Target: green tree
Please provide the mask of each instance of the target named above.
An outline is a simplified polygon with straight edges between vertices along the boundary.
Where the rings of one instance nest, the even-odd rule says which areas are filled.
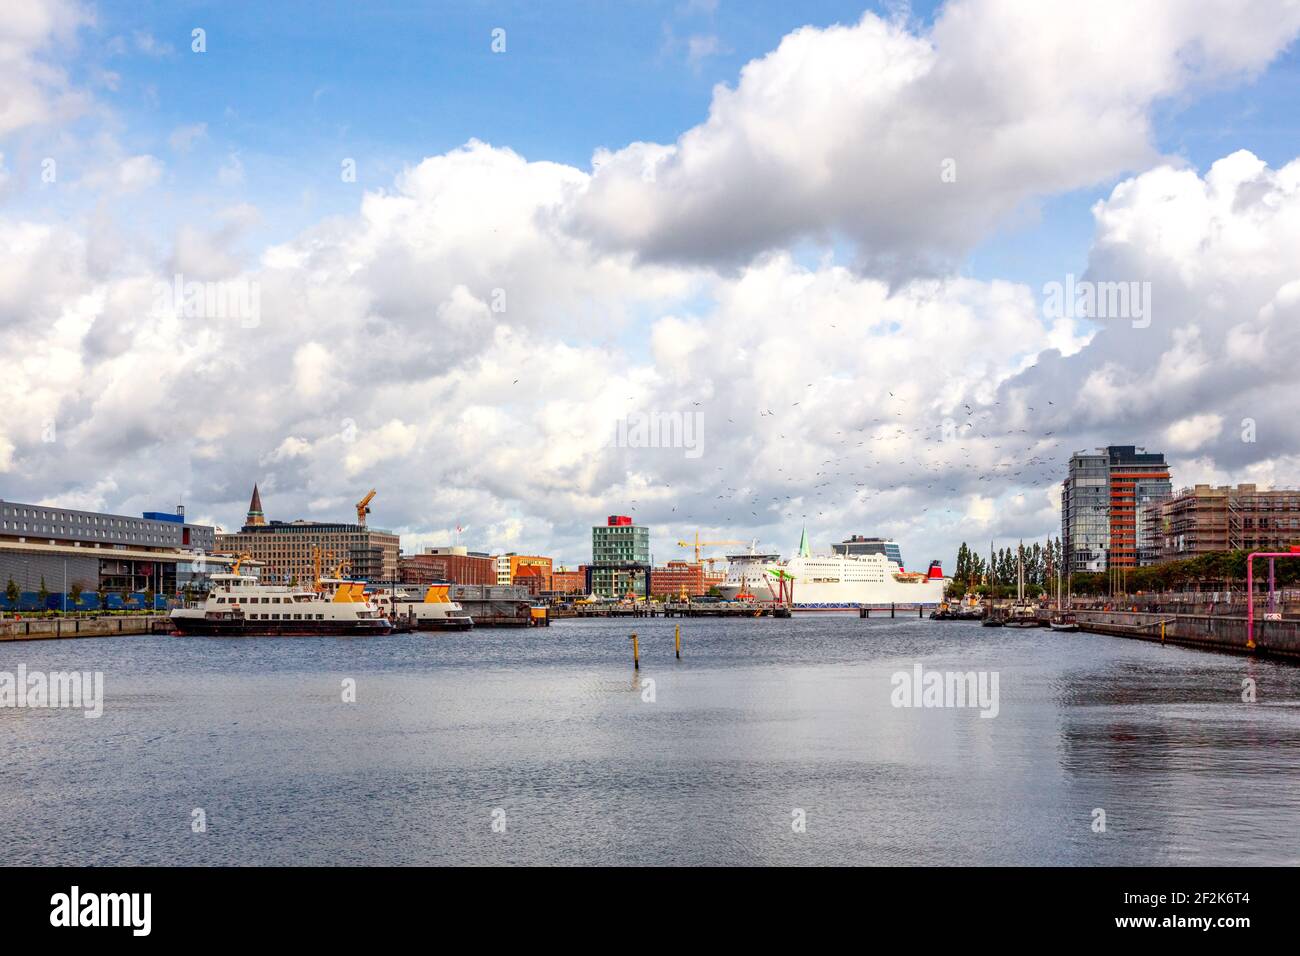
[[[11,576],[7,584],[5,594],[12,607],[16,609],[21,596],[19,587]]]
[[[44,578],[42,574],[38,593],[38,597],[42,610],[45,609],[47,603],[50,595]]]
[[[74,606],[79,606],[81,603],[83,590],[82,585],[78,582],[74,582],[69,593]]]

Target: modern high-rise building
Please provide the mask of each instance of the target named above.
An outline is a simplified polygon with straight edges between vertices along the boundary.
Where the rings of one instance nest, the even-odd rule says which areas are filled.
[[[1078,452],[1071,457],[1062,495],[1062,548],[1068,570],[1074,572],[1095,571],[1151,564],[1155,556],[1154,542],[1148,540],[1150,525],[1146,515],[1171,495],[1172,488],[1168,465],[1162,453],[1148,453],[1133,446],[1107,446],[1092,454]]]
[[[650,593],[651,570],[648,527],[634,525],[630,516],[610,515],[605,526],[594,526],[592,532],[591,593],[601,597],[620,598],[630,593],[642,598]]]
[[[275,582],[294,581],[305,583],[313,580],[315,558],[318,550],[323,573],[327,574],[342,562],[344,574],[352,578],[369,581],[394,581],[398,578],[399,537],[392,532],[354,523],[340,523],[297,520],[291,522],[267,521],[263,515],[260,494],[255,486],[245,524],[239,532],[217,534],[216,551],[233,555],[246,554],[262,564],[261,577]]]

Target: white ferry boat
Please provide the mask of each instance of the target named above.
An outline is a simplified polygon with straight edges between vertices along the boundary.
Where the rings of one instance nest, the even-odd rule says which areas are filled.
[[[727,555],[728,569],[723,583],[718,586],[718,593],[726,601],[746,600],[772,601],[776,599],[768,569],[775,567],[780,557],[778,553],[762,553],[757,551],[756,545],[752,545],[747,553]]]
[[[422,594],[418,591],[399,587],[393,592],[382,590],[373,595],[376,607],[398,627],[410,626],[419,631],[468,630],[473,627],[473,621],[458,602],[452,601],[449,596],[450,584],[434,584],[427,587]]]
[[[796,556],[773,569],[784,571],[793,588],[793,609],[798,610],[843,610],[891,604],[940,604],[949,581],[943,575],[940,561],[932,561],[927,572],[907,572],[883,550],[877,553],[834,553],[826,555],[813,555],[805,529]]]
[[[364,594],[362,583],[337,580],[321,580],[316,588],[261,584],[256,576],[239,573],[240,562],[236,562],[231,574],[211,574],[212,588],[200,606],[174,609],[170,616],[173,626],[181,635],[252,636],[355,636],[384,635],[392,632],[392,624]]]

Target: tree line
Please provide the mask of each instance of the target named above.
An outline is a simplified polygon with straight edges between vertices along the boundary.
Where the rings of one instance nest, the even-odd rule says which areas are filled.
[[[1216,591],[1245,588],[1247,550],[1212,552],[1192,558],[1127,569],[1122,572],[1076,572],[1068,576],[1069,590],[1075,595],[1100,596],[1114,593],[1115,588],[1126,594],[1180,591]],[[998,597],[1015,596],[1016,590],[1018,548],[1002,548],[987,556],[977,553],[963,542],[958,552],[955,570],[947,594],[953,598],[969,593]],[[1026,591],[1029,597],[1056,593],[1057,573],[1065,574],[1060,539],[1050,539],[1023,547]],[[1300,562],[1299,558],[1279,561],[1275,565],[1275,583],[1278,588],[1300,588]],[[1267,586],[1267,559],[1255,559],[1255,589],[1264,590]]]
[[[1018,556],[1022,556],[1026,594],[1031,597],[1044,593],[1054,593],[1056,586],[1056,574],[1063,566],[1060,538],[1048,538],[1043,541],[996,549],[986,555],[971,548],[964,542],[960,545],[948,596],[959,597],[969,592],[997,597],[1014,596],[1017,588]]]

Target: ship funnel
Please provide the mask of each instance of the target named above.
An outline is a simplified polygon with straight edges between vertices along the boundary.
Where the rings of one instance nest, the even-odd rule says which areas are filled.
[[[929,580],[943,579],[943,574],[940,560],[933,560],[930,564],[927,576]]]

